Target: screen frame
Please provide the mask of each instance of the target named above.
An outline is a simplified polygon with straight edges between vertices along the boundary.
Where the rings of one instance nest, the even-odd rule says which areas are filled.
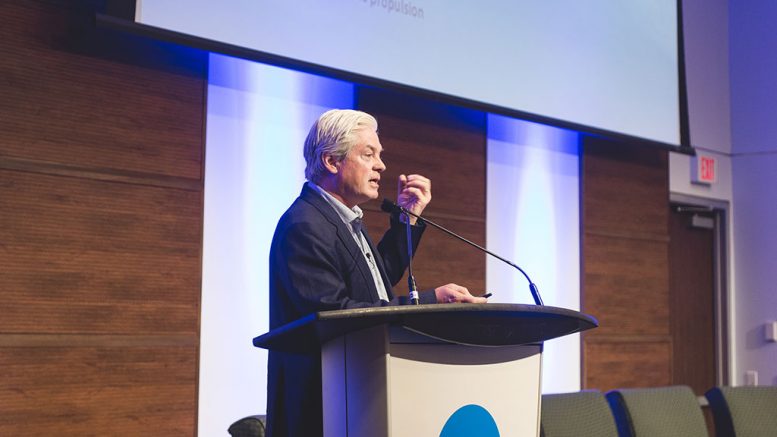
[[[691,144],[685,66],[682,1],[676,0],[677,13],[678,75],[678,108],[680,144],[673,144],[586,125],[520,110],[487,103],[390,81],[248,48],[135,22],[135,0],[106,0],[102,8],[98,8],[95,20],[97,26],[190,47],[303,72],[352,82],[358,85],[389,89],[444,103],[525,120],[538,123],[576,131],[584,135],[604,138],[631,145],[651,147],[695,156],[695,151]]]

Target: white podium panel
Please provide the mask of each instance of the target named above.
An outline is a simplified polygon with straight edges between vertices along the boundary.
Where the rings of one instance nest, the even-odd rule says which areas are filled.
[[[541,346],[537,344],[502,346],[474,346],[449,343],[411,332],[404,328],[382,325],[350,333],[324,344],[322,350],[322,364],[324,423],[324,435],[328,437],[343,437],[444,436],[443,430],[452,432],[463,426],[495,430],[502,436],[524,436],[539,435]]]

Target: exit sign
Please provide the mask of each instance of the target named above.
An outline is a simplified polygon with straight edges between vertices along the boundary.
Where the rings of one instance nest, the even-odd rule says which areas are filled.
[[[718,165],[717,159],[713,156],[697,152],[697,154],[691,160],[691,183],[709,185],[716,183],[717,179]]]

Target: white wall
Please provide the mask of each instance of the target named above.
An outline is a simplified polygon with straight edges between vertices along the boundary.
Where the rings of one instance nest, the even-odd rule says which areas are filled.
[[[353,108],[354,89],[352,84],[214,54],[210,56],[206,149],[203,268],[199,394],[198,436],[227,435],[227,427],[238,418],[266,412],[266,352],[253,347],[250,339],[268,330],[269,246],[278,218],[299,193],[304,179],[304,161],[301,148],[310,126],[321,113],[334,107]]]
[[[497,115],[489,114],[487,122],[487,245],[488,249],[514,262],[523,268],[538,287],[546,305],[580,310],[579,167],[579,136],[577,132],[560,129]],[[542,389],[544,393],[570,392],[580,390],[580,335],[572,335],[546,342],[543,358],[543,374]],[[519,272],[496,259],[488,257],[486,267],[486,289],[494,293],[493,302],[518,303],[534,303],[526,280]]]
[[[730,202],[729,230],[729,263],[731,384],[742,385],[747,370],[759,371],[759,384],[777,385],[777,345],[764,342],[763,324],[770,320],[777,320],[777,232],[777,193],[771,180],[777,173],[777,71],[777,35],[774,31],[774,24],[777,20],[777,3],[766,0],[739,2],[724,0],[683,0],[690,126],[692,145],[718,158],[720,162],[718,183],[710,187],[690,184],[690,157],[670,153],[670,192]]]
[[[728,0],[683,0],[686,80],[690,111],[689,120],[693,146],[726,154],[731,152],[730,112],[729,70],[728,17]]]
[[[744,383],[744,373],[753,369],[759,373],[759,385],[777,385],[777,343],[769,343],[765,341],[764,326],[766,322],[777,320],[777,191],[774,180],[777,175],[777,150],[767,154],[753,154],[734,157],[734,195],[737,200],[734,214],[737,225],[735,229],[736,277],[736,308],[734,313],[738,340],[735,349],[739,372],[735,375],[737,384]]]
[[[777,343],[765,343],[763,325],[766,321],[777,320],[777,228],[777,191],[774,180],[777,175],[777,78],[777,33],[774,29],[777,22],[777,3],[766,0],[743,2],[730,1],[731,95],[733,170],[733,189],[736,206],[734,210],[735,228],[736,309],[735,316],[738,341],[735,352],[739,363],[738,382],[742,383],[744,373],[749,370],[759,371],[759,384],[777,385]]]
[[[686,78],[689,113],[689,124],[692,146],[703,152],[711,154],[719,160],[718,182],[712,186],[693,185],[690,181],[691,158],[687,155],[670,152],[670,192],[727,201],[732,201],[731,162],[730,93],[729,86],[728,5],[727,0],[683,0]]]

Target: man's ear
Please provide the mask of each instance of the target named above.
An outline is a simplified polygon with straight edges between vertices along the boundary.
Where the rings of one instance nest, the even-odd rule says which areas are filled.
[[[324,154],[322,158],[325,168],[332,174],[337,174],[339,170],[339,162],[334,156],[329,154]]]

